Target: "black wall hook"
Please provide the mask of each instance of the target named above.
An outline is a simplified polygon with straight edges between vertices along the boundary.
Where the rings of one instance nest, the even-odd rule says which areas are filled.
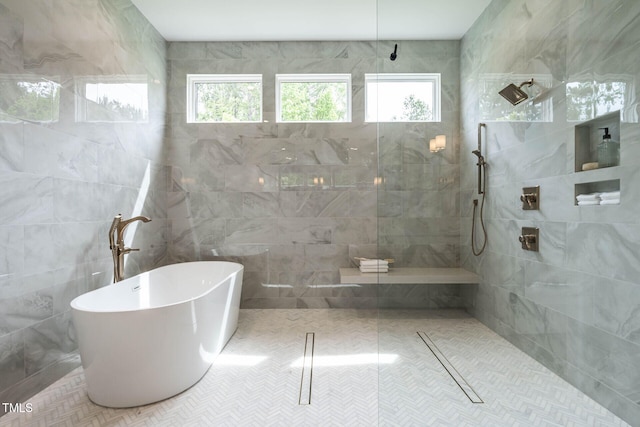
[[[397,57],[397,49],[398,45],[396,43],[394,49],[394,50],[392,54],[390,55],[390,59],[391,61],[395,61]]]

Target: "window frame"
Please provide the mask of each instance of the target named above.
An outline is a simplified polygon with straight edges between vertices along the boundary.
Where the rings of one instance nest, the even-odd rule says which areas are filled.
[[[442,111],[441,98],[441,73],[365,73],[364,80],[365,97],[364,118],[364,123],[424,123],[441,122]],[[378,83],[380,82],[428,82],[433,84],[432,103],[433,107],[431,120],[394,120],[388,121],[379,119],[376,111],[376,120],[369,119],[368,104],[369,93],[368,86],[369,83]],[[378,103],[381,101],[378,98]]]
[[[186,123],[201,124],[219,123],[222,124],[230,124],[263,123],[264,103],[263,105],[264,95],[263,74],[187,74],[186,119]],[[208,83],[260,83],[260,116],[258,120],[224,121],[196,121],[196,103],[197,98],[196,89],[196,84],[205,84]]]
[[[348,123],[352,123],[352,75],[349,73],[299,73],[294,74],[276,74],[275,79],[275,94],[276,116],[276,123]],[[282,111],[281,88],[281,83],[347,83],[346,115],[345,120],[335,121],[319,120],[297,121],[282,120]]]

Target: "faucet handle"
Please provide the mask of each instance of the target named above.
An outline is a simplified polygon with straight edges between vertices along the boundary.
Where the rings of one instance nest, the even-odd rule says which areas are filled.
[[[130,252],[136,251],[140,251],[140,249],[138,248],[126,248],[126,247],[122,249],[121,254],[126,254]]]

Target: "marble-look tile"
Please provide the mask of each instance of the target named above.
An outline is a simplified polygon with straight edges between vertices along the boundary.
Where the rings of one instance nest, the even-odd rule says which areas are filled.
[[[567,266],[576,269],[601,276],[634,282],[638,276],[637,254],[639,250],[640,240],[637,226],[624,224],[607,224],[571,223],[567,225]]]
[[[67,134],[59,133],[41,126],[26,124],[24,135],[25,171],[38,175],[51,176],[93,182],[98,182],[98,147],[95,143],[75,138]]]
[[[305,245],[305,252],[304,269],[310,271],[330,270],[334,268],[349,267],[348,248],[346,244],[343,245],[328,244],[324,245]]]
[[[0,311],[3,315],[0,319],[0,336],[15,331],[20,330],[52,316],[53,314],[53,304],[52,295],[49,288],[44,288],[37,291],[14,297],[0,299]]]
[[[277,218],[251,218],[249,219],[230,219],[226,220],[225,242],[228,244],[258,244],[285,243],[281,238],[279,231],[279,223]]]
[[[233,218],[242,216],[243,210],[243,195],[239,193],[213,192],[170,192],[168,195],[168,218]]]
[[[328,244],[332,243],[333,235],[333,221],[329,219],[322,221],[320,219],[296,218],[290,218],[288,219],[278,219],[278,237],[273,241],[286,244]]]
[[[56,315],[25,330],[25,368],[27,376],[32,374],[59,360],[68,356],[76,350],[77,346],[70,310],[66,312]]]
[[[524,295],[525,285],[525,266],[523,260],[503,253],[490,251],[482,259],[479,271],[484,279],[485,282],[493,286],[499,287],[519,295]]]
[[[161,164],[166,106],[166,42],[129,1],[105,2],[88,2],[82,5],[54,7],[46,1],[20,2],[9,0],[1,4],[0,72],[61,82],[59,113],[51,123],[2,124],[0,164],[3,206],[0,222],[4,242],[12,245],[1,249],[0,315],[2,332],[21,329],[25,343],[26,378],[3,377],[15,382],[8,387],[12,398],[27,398],[68,371],[62,368],[76,344],[66,344],[68,328],[53,325],[58,321],[69,325],[68,301],[76,295],[109,282],[112,266],[107,244],[105,220],[119,212],[129,214],[139,200],[142,213],[153,217],[153,236],[142,229],[134,240],[145,252],[134,257],[136,266],[152,265],[165,256],[167,245],[166,206],[167,168]],[[101,75],[108,77],[114,75],[148,75],[150,104],[149,123],[90,123],[75,120],[75,77]]]
[[[515,294],[513,306],[507,294],[497,288],[481,286],[472,303],[478,316],[506,335],[523,350],[556,366],[559,372],[570,372],[571,382],[587,390],[605,405],[625,414],[632,414],[629,395],[622,399],[620,390],[588,368],[598,364],[595,359],[584,360],[579,357],[581,346],[590,346],[592,333],[568,332],[570,345],[564,354],[542,340],[554,335],[546,330],[561,325],[565,315],[569,324],[595,325],[601,334],[609,333],[634,342],[634,284],[636,276],[636,218],[631,216],[637,204],[636,197],[626,197],[627,203],[610,209],[589,209],[574,207],[574,184],[602,179],[621,179],[621,188],[634,191],[635,174],[621,166],[615,172],[602,170],[587,174],[573,172],[575,125],[568,109],[574,99],[568,100],[564,81],[609,82],[613,76],[637,75],[638,58],[630,53],[638,44],[639,27],[632,24],[638,20],[640,10],[635,3],[622,0],[607,4],[574,1],[562,2],[517,0],[493,2],[461,41],[462,146],[464,151],[474,149],[477,143],[475,132],[476,123],[483,120],[482,78],[489,73],[503,73],[508,81],[523,73],[551,76],[553,87],[547,93],[552,122],[511,122],[520,109],[506,105],[505,110],[512,118],[503,122],[488,122],[483,147],[488,164],[488,192],[489,256],[483,254],[481,265],[497,252],[502,256],[517,256],[524,265],[524,298]],[[521,225],[537,225],[543,234],[540,244],[548,246],[536,254],[521,251],[512,237]],[[541,185],[541,211],[521,211],[518,198],[520,187]],[[472,190],[475,178],[473,160],[464,155],[460,181],[463,194]],[[615,356],[608,356],[608,375],[613,379],[626,363]],[[585,113],[589,119],[602,107],[585,102]],[[496,269],[506,272],[505,265],[480,269],[484,280]],[[478,303],[480,293],[496,299],[493,303]],[[635,152],[627,147],[627,162],[635,162]],[[465,265],[473,266],[477,260],[462,255]],[[622,117],[637,121],[627,107]],[[599,24],[608,28],[603,32],[592,32]],[[638,369],[625,368],[634,376]],[[467,233],[461,229],[463,240]]]
[[[585,325],[580,322],[569,319],[568,325],[569,329],[567,348],[569,362],[622,395],[629,397],[637,395],[640,384],[639,373],[635,367],[639,363],[640,353],[640,346],[612,335],[593,327]]]
[[[25,153],[24,142],[24,123],[0,123],[0,145],[2,148],[0,151],[0,171],[10,171],[21,172],[25,170]]]
[[[0,275],[12,276],[21,274],[24,270],[24,226],[0,226]]]
[[[170,191],[196,191],[200,192],[221,191],[225,191],[225,172],[223,168],[206,168],[198,164],[182,167],[171,167],[171,182]]]
[[[170,249],[173,262],[199,260],[203,257],[212,255],[212,251],[221,246],[225,243],[226,229],[226,220],[222,219],[171,219],[171,242]]]
[[[577,367],[567,363],[564,379],[585,394],[596,401],[604,407],[621,417],[631,422],[640,418],[640,405],[634,400],[629,400],[624,398],[614,389]]]
[[[640,306],[640,294],[638,282],[625,282],[598,277],[593,288],[594,300],[594,326],[622,338],[640,345],[640,313],[638,309]]]
[[[271,269],[276,270],[281,270],[292,269],[293,267],[302,265],[304,261],[304,248],[300,245],[285,245],[271,244],[268,249],[269,263]]]
[[[23,330],[1,336],[0,337],[0,391],[6,389],[17,382],[25,378],[24,337]]]
[[[327,138],[323,138],[318,140],[307,140],[299,141],[296,145],[296,164],[309,164],[314,165],[318,164],[325,165],[344,165],[349,163],[349,159],[348,138],[337,139]]]
[[[73,265],[79,262],[85,262],[96,259],[98,255],[99,236],[100,224],[92,223],[72,223],[66,224],[31,225],[25,227],[25,270],[32,272],[41,272],[56,269],[65,266]]]
[[[279,187],[279,169],[277,166],[245,165],[224,165],[225,181],[224,191],[254,192],[267,191],[277,191]]]
[[[334,227],[332,237],[332,242],[336,244],[344,244],[348,245],[355,244],[360,245],[375,244],[378,240],[378,231],[377,227],[378,221],[374,218],[336,218],[334,221]]]
[[[4,74],[13,74],[22,71],[24,60],[23,42],[24,26],[24,19],[19,15],[15,13],[7,6],[0,4],[0,41],[0,57],[2,60],[0,63],[0,72]]]
[[[349,191],[297,191],[295,194],[295,209],[292,216],[301,217],[345,217],[350,216],[350,204],[355,192]]]
[[[601,281],[598,277],[571,270],[567,270],[563,268],[535,262],[525,262],[525,273],[524,296],[539,305],[550,308],[570,317],[587,324],[594,324],[594,308],[600,301],[594,296]]]
[[[53,221],[53,179],[50,177],[34,177],[33,175],[13,172],[7,172],[0,175],[0,185],[3,189],[3,208],[0,212],[0,224],[27,224],[49,222]]]

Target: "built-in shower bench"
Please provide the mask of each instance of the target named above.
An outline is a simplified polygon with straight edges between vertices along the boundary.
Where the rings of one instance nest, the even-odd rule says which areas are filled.
[[[390,268],[389,273],[363,273],[357,268],[339,268],[341,284],[346,284],[448,284],[478,284],[479,278],[477,274],[471,272],[461,268]]]

